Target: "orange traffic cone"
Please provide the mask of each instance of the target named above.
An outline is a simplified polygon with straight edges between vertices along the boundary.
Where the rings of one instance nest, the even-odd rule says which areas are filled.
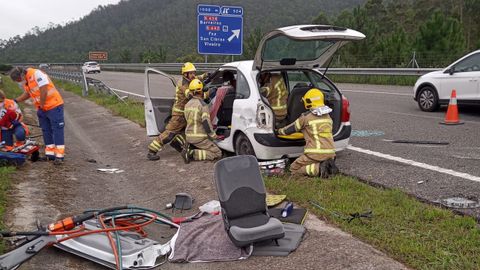
[[[449,103],[445,119],[441,124],[450,125],[456,125],[465,124],[462,122],[460,122],[459,117],[457,104],[456,91],[454,88],[451,93],[451,97]]]

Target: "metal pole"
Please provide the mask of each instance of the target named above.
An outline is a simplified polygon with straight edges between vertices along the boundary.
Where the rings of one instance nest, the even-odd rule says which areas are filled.
[[[205,55],[205,63],[208,63],[208,55]]]
[[[81,72],[83,80],[83,84],[82,95],[84,96],[88,96],[88,85],[85,74],[83,71],[84,70],[79,71]]]

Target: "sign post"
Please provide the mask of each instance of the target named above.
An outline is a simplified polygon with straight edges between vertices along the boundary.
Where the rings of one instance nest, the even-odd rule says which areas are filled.
[[[206,5],[201,4],[197,6],[198,19],[197,23],[198,43],[198,53],[201,54],[237,55],[241,55],[243,51],[243,8],[236,6],[228,6]]]

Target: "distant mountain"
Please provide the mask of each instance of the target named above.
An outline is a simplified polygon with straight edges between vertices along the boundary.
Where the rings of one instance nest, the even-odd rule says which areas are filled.
[[[351,9],[366,2],[366,0],[249,0],[239,1],[225,0],[221,1],[215,0],[124,0],[116,5],[100,6],[82,19],[63,26],[54,26],[44,30],[37,29],[33,32],[22,37],[17,36],[7,41],[0,41],[0,62],[82,62],[88,60],[88,51],[109,51],[109,62],[168,62],[188,60],[199,60],[203,59],[196,54],[197,40],[197,12],[196,8],[198,4],[235,5],[244,7],[244,54],[241,58],[251,58],[255,47],[262,34],[274,28],[288,25],[310,23],[321,14],[327,18],[332,18],[339,14],[342,10]],[[221,61],[230,58],[219,56],[209,56],[209,61]]]

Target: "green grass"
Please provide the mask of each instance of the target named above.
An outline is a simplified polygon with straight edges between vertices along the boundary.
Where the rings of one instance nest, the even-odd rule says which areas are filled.
[[[7,192],[10,186],[11,174],[15,172],[15,167],[0,167],[0,228],[3,230],[5,227],[4,220],[4,216],[7,205]],[[6,76],[0,75],[2,78],[2,85],[0,85],[0,89],[4,91],[7,97],[12,99],[16,97],[22,93],[22,91],[17,84],[12,81]],[[0,255],[5,251],[5,245],[4,241],[0,241]]]
[[[145,128],[144,104],[133,100],[126,99],[126,103],[119,101],[117,97],[104,94],[95,93],[94,89],[90,89],[87,97],[86,98],[94,102],[99,105],[103,106],[110,110],[113,114],[121,116],[126,118],[138,124]],[[82,87],[78,85],[69,82],[56,80],[54,83],[58,87],[74,93],[81,96],[82,94]]]
[[[416,269],[480,269],[480,231],[474,218],[456,215],[451,211],[423,203],[397,189],[389,190],[376,188],[361,182],[354,178],[345,176],[337,176],[329,180],[298,178],[288,176],[280,178],[266,178],[266,185],[269,190],[277,194],[286,194],[289,199],[307,208],[318,216],[323,217],[340,228],[384,251],[390,256]],[[323,207],[329,210],[347,214],[357,212],[362,212],[366,209],[373,210],[374,217],[370,220],[361,221],[355,220],[349,223],[335,216],[328,212],[314,207],[307,202],[310,200],[317,201]]]
[[[5,227],[4,220],[4,216],[7,205],[7,192],[10,186],[11,176],[11,174],[15,172],[15,167],[0,167],[0,217],[1,221],[0,224],[0,228],[3,230]],[[4,254],[3,253],[5,249],[5,244],[3,240],[3,238],[1,242],[0,240],[0,254]]]
[[[327,73],[327,75],[333,82],[338,83],[345,83],[366,84],[389,85],[413,86],[419,77],[420,76],[397,76],[375,75],[336,75]]]

